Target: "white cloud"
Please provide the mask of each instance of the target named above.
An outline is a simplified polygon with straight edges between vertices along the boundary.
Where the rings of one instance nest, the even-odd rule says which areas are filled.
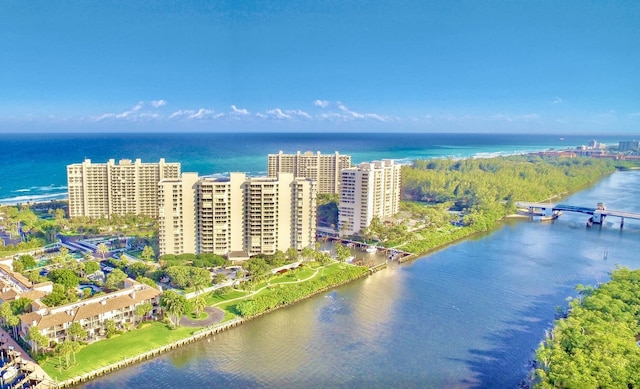
[[[248,110],[246,109],[240,109],[235,106],[236,105],[231,105],[231,110],[232,108],[231,114],[236,115],[245,116],[243,115],[248,115],[250,114]]]
[[[192,114],[189,118],[194,119],[202,119],[213,114],[214,112],[213,110],[203,109],[205,108],[200,108],[197,113]]]
[[[169,119],[180,118],[188,115],[194,112],[193,110],[178,110],[180,111],[173,112],[169,117]]]
[[[326,108],[329,106],[330,102],[326,100],[315,100],[313,104],[318,107],[325,108]]]
[[[291,115],[285,113],[279,108],[275,108],[277,109],[274,109],[266,111],[268,114],[276,118],[277,119],[291,119]]]
[[[224,113],[217,113],[213,110],[202,108],[198,110],[180,110],[173,113],[169,116],[169,119],[190,119],[195,120],[214,119],[219,118],[224,116]]]
[[[556,97],[553,101],[553,104],[559,104],[563,102],[563,101],[560,97]]]
[[[120,119],[135,120],[143,117],[138,113],[144,106],[144,102],[140,100],[135,106],[128,110],[120,113],[106,113],[98,116],[93,119],[96,121],[101,121],[109,119]]]
[[[364,120],[368,119],[377,121],[386,122],[391,120],[391,117],[374,113],[362,113],[354,111],[350,109],[345,105],[339,101],[336,102],[339,112],[321,114],[320,117],[326,119],[341,119],[345,121],[354,120]]]
[[[247,108],[241,108],[231,104],[229,113],[217,112],[213,109],[207,108],[192,109],[188,108],[168,111],[161,109],[167,105],[167,100],[154,100],[148,102],[140,101],[129,109],[122,112],[106,113],[91,117],[92,121],[123,120],[133,122],[137,121],[141,122],[155,120],[208,120],[226,117],[236,120],[248,120],[252,118],[267,120],[273,120],[292,121],[296,120],[345,122],[356,121],[369,121],[386,122],[399,119],[376,113],[365,113],[352,110],[340,101],[333,102],[324,100],[315,100],[314,105],[321,108],[320,112],[310,113],[300,109],[285,109],[277,107],[253,114]]]
[[[295,109],[287,110],[283,110],[279,108],[267,110],[263,113],[256,113],[256,117],[267,119],[267,118],[283,120],[294,119],[312,119],[311,115],[304,111]]]
[[[308,119],[312,119],[312,118],[307,112],[300,110],[288,110],[287,113],[291,114]]]

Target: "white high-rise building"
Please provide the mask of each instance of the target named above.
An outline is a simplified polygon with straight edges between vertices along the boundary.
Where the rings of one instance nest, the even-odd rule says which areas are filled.
[[[295,154],[285,154],[281,151],[277,154],[268,154],[268,177],[276,177],[278,173],[293,173],[296,178],[308,178],[313,179],[317,182],[319,194],[335,194],[339,193],[340,178],[340,170],[351,167],[351,157],[348,155],[340,155],[337,151],[333,154],[321,154],[320,152],[314,153],[310,151],[303,153],[299,151]]]
[[[93,163],[88,158],[82,163],[67,165],[67,172],[69,203],[69,216],[73,218],[80,216],[98,218],[114,214],[123,215],[128,213],[158,217],[158,184],[162,179],[171,178],[178,178],[180,174],[180,163],[167,163],[163,158],[157,163],[142,163],[140,159],[133,161],[126,159],[120,160],[118,164],[112,159],[105,163]]]
[[[203,253],[214,253],[227,256],[231,259],[245,259],[258,254],[273,254],[279,250],[283,252],[292,247],[298,249],[314,246],[316,230],[316,182],[310,179],[296,178],[291,173],[282,173],[275,177],[261,177],[247,178],[244,173],[231,173],[227,179],[197,178],[195,173],[185,173],[181,180],[165,180],[160,183],[160,254]]]
[[[196,228],[195,224],[196,204],[196,191],[199,178],[197,173],[183,173],[181,178],[163,179],[158,185],[159,250],[160,254],[173,253],[177,254],[184,253],[196,253]]]
[[[391,160],[383,160],[359,164],[358,166],[342,170],[339,210],[339,231],[341,236],[356,234],[368,227],[374,217],[383,218],[393,216],[399,211],[401,183],[401,165]]]

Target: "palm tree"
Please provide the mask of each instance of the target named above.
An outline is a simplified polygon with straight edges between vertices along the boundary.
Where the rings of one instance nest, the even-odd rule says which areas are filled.
[[[68,329],[67,332],[71,337],[73,341],[75,341],[79,339],[83,339],[87,336],[87,332],[82,326],[79,322],[73,322]]]
[[[141,323],[143,320],[145,315],[152,310],[153,307],[152,307],[151,303],[147,302],[144,303],[139,305],[135,307],[135,312],[136,316],[140,316],[141,320]]]
[[[17,327],[18,327],[20,323],[20,319],[15,315],[10,315],[7,319],[7,325],[11,326],[12,328],[12,332],[15,339],[17,339]]]
[[[150,246],[145,246],[140,256],[144,261],[150,261],[154,259],[155,257],[155,253],[152,247]]]
[[[2,324],[6,326],[7,322],[8,317],[12,315],[12,312],[10,304],[7,300],[1,304],[0,305],[0,320],[2,320]]]
[[[196,295],[201,294],[204,290],[206,287],[211,285],[211,281],[210,276],[207,275],[205,279],[205,277],[198,274],[199,275],[194,275],[194,277],[192,281],[192,284],[194,287]]]
[[[28,331],[28,337],[32,344],[35,353],[38,354],[38,350],[43,347],[49,345],[49,338],[44,335],[42,335],[36,326],[31,326]]]
[[[65,356],[65,360],[66,362],[65,367],[68,368],[70,364],[69,358],[71,353],[74,352],[74,347],[71,341],[66,340],[63,342],[58,344],[55,349],[56,353],[59,357],[63,355]]]
[[[196,295],[192,302],[192,305],[195,312],[196,317],[198,317],[199,316],[201,311],[205,309],[206,303],[202,295],[198,294],[199,295]]]
[[[108,249],[107,245],[103,242],[99,244],[98,243],[96,252],[102,255],[103,261],[105,258],[105,254],[109,252],[109,247]]]
[[[175,327],[178,327],[180,318],[184,313],[186,309],[186,301],[185,297],[179,294],[172,290],[169,290],[164,292],[161,300],[161,304],[166,310],[170,317],[174,319],[175,323],[171,320]]]

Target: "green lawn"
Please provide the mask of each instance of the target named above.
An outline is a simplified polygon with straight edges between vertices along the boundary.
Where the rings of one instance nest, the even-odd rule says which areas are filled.
[[[308,278],[314,274],[315,269],[309,268],[302,268],[292,272],[288,272],[282,275],[276,276],[270,280],[271,285],[272,284],[288,282],[294,282],[298,280],[303,280]]]
[[[62,381],[91,371],[99,368],[152,350],[189,336],[199,329],[183,327],[176,329],[169,329],[165,323],[159,322],[148,322],[140,329],[118,335],[83,347],[76,354],[77,364],[66,370],[60,368],[58,357],[53,357],[40,363],[43,369],[53,378]],[[73,363],[73,356],[70,357],[71,363]],[[64,365],[64,356],[61,361]]]
[[[141,328],[84,346],[75,354],[77,363],[65,370],[62,366],[58,357],[52,357],[40,363],[43,369],[54,379],[62,381],[149,351],[188,337],[204,327],[180,327],[176,329],[170,329],[164,322],[148,322]],[[207,306],[216,306],[225,312],[223,322],[239,317],[239,313],[236,309],[236,304],[252,292],[233,289],[222,295],[207,294],[205,298]],[[276,283],[290,282],[305,279],[313,275],[315,271],[314,267],[309,266],[300,270],[292,276],[284,274],[273,277],[269,282]],[[334,263],[318,271],[316,277],[338,273],[348,265],[341,263]],[[257,291],[261,286],[266,286],[268,282],[264,282],[253,289]],[[267,289],[260,293],[268,293]],[[70,359],[73,365],[73,355]],[[65,363],[64,356],[61,361]]]
[[[222,295],[217,295],[214,293],[210,293],[205,296],[205,301],[207,306],[211,306],[225,301],[230,300],[237,298],[246,296],[250,292],[237,290],[234,289]]]

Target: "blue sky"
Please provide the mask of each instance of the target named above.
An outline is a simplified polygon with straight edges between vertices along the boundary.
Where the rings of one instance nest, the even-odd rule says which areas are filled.
[[[0,131],[324,131],[483,132],[640,134],[640,1],[481,1],[189,1],[39,1],[3,0],[0,4]]]

